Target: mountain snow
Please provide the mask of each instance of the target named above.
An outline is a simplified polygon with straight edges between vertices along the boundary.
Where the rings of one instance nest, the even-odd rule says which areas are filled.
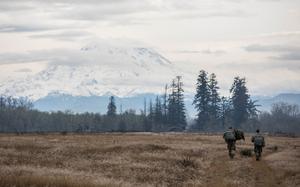
[[[132,47],[92,44],[71,53],[67,53],[66,56],[53,57],[51,61],[46,69],[34,75],[28,76],[26,78],[17,80],[11,80],[0,86],[0,94],[16,97],[27,97],[32,100],[35,101],[50,94],[65,94],[75,96],[90,96],[115,95],[120,97],[131,96],[143,93],[157,93],[162,91],[165,84],[170,82],[179,72],[177,68],[167,59],[154,50],[149,48],[139,47]]]

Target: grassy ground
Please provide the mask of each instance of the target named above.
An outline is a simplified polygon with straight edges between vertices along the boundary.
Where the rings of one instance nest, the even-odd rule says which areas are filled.
[[[99,186],[216,186],[259,186],[263,187],[272,186],[300,186],[300,138],[272,137],[266,137],[267,145],[263,152],[263,159],[258,162],[252,157],[240,155],[239,152],[244,149],[252,149],[249,136],[243,141],[237,143],[237,151],[234,159],[229,159],[224,141],[221,135],[175,134],[103,134],[81,135],[75,134],[61,135],[57,134],[45,135],[0,135],[0,187],[13,186],[17,187],[34,186],[55,186],[59,187],[84,186],[90,187]]]

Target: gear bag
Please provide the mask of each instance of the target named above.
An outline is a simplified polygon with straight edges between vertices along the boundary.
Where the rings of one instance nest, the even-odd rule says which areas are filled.
[[[236,129],[234,131],[236,140],[241,140],[241,139],[245,140],[244,136],[244,132],[240,130]]]
[[[235,140],[235,136],[234,132],[230,131],[228,131],[224,133],[224,137],[226,141],[231,140]]]
[[[254,139],[254,144],[257,146],[264,146],[264,137],[262,136],[255,136]]]

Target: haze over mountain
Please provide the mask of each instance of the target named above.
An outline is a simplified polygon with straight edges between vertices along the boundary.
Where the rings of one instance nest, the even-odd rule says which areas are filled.
[[[54,58],[54,61],[44,70],[33,75],[28,76],[24,79],[11,80],[7,82],[0,84],[0,93],[8,96],[19,97],[26,97],[34,101],[53,94],[61,94],[75,96],[94,96],[113,95],[121,97],[137,95],[143,93],[158,93],[162,92],[165,84],[170,82],[175,76],[184,73],[177,68],[167,59],[154,50],[149,48],[139,47],[131,47],[119,45],[112,45],[101,43],[94,43],[82,48],[79,50],[66,53],[67,57],[58,60]],[[67,58],[68,62],[60,63]]]

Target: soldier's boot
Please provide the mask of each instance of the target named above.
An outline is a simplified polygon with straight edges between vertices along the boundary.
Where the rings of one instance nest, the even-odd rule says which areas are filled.
[[[234,154],[231,149],[230,151],[229,149],[229,156],[232,160],[234,158]]]
[[[256,157],[256,161],[259,161],[260,159],[260,155],[259,151],[256,151],[255,153]]]

